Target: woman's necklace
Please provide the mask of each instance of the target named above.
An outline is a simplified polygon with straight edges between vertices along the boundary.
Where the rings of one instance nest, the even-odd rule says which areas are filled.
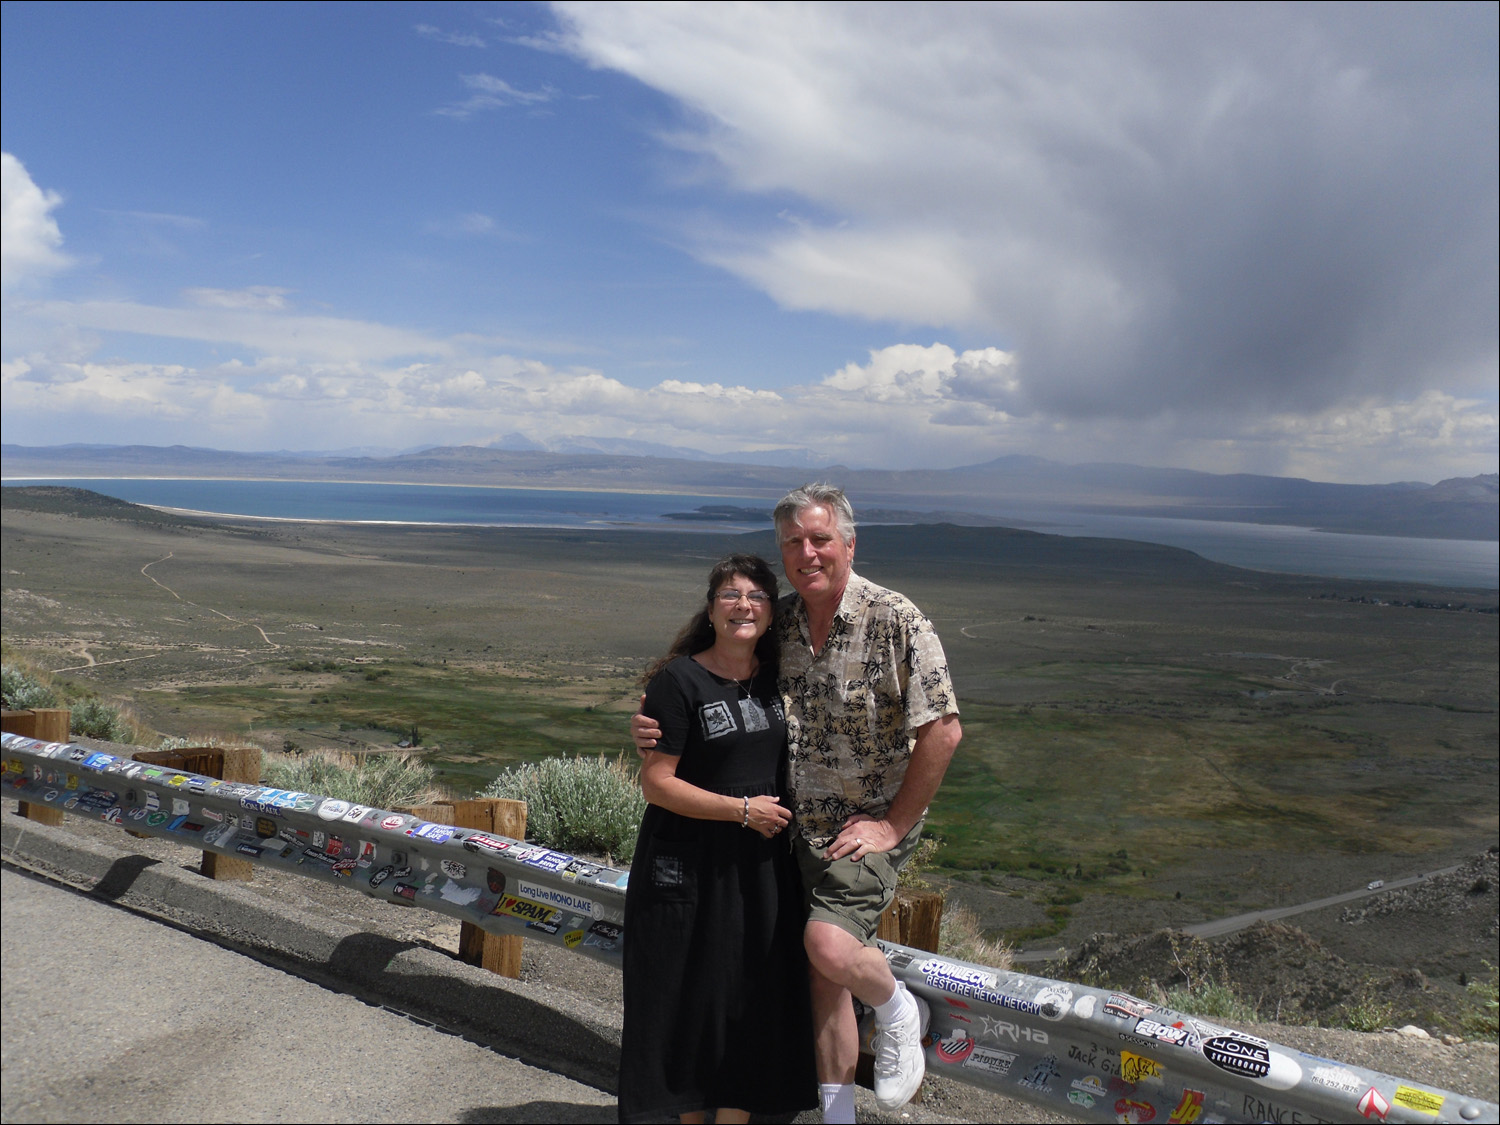
[[[713,674],[734,684],[740,693],[742,698],[748,699],[753,696],[750,688],[759,670],[759,660],[753,661],[748,675],[742,678],[737,678],[729,674],[720,671],[715,667],[710,666],[707,660],[701,661]],[[714,659],[714,664],[718,664],[718,660]],[[704,656],[711,655],[711,651]]]

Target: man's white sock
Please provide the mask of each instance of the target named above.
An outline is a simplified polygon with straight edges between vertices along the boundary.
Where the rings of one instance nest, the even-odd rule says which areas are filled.
[[[903,986],[898,981],[891,996],[885,1003],[874,1006],[875,1022],[879,1027],[887,1027],[908,1013],[915,1002]]]
[[[822,1118],[825,1125],[855,1125],[855,1085],[829,1084],[824,1083],[819,1086],[822,1105]]]

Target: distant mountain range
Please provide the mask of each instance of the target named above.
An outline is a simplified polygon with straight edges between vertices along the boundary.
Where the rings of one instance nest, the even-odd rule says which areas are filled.
[[[1471,540],[1500,539],[1500,478],[1495,474],[1445,480],[1435,485],[1413,482],[1372,485],[1347,485],[1251,474],[1218,474],[1110,463],[1062,464],[1031,456],[1008,456],[978,465],[946,470],[884,470],[758,463],[705,456],[701,459],[591,450],[592,438],[575,449],[538,450],[467,446],[426,448],[388,456],[237,452],[188,447],[70,445],[43,447],[0,445],[0,469],[7,478],[33,477],[148,476],[336,480],[711,493],[766,502],[808,479],[828,479],[846,488],[861,509],[938,510],[954,522],[1036,521],[1058,510],[1293,525],[1345,532]]]

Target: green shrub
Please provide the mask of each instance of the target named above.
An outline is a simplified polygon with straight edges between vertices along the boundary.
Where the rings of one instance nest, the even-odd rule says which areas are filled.
[[[29,710],[37,708],[54,708],[60,706],[60,697],[53,687],[18,663],[6,662],[0,665],[0,690],[6,710]]]
[[[1392,1025],[1395,1012],[1394,1005],[1387,1001],[1380,1000],[1367,993],[1345,1009],[1343,1023],[1350,1030],[1361,1032],[1373,1032],[1382,1030]]]
[[[1465,1008],[1462,1018],[1462,1028],[1469,1035],[1494,1040],[1500,1032],[1500,984],[1497,980],[1497,970],[1494,964],[1484,962],[1489,974],[1487,980],[1473,979],[1467,983],[1465,994]]]
[[[383,809],[429,804],[439,797],[433,768],[414,755],[398,753],[378,753],[355,755],[315,750],[297,754],[272,753],[263,756],[262,781],[266,786],[330,797]]]
[[[95,697],[90,697],[72,705],[70,716],[71,733],[75,735],[116,742],[130,742],[134,734],[134,724],[122,716],[120,709]]]
[[[510,768],[499,775],[479,796],[520,800],[527,802],[527,838],[559,850],[609,856],[618,863],[628,863],[633,855],[638,830],[646,805],[634,766],[623,757],[610,760],[601,754],[597,757],[551,758]]]
[[[1175,986],[1166,992],[1166,1005],[1182,1013],[1220,1019],[1233,1023],[1255,1022],[1259,1020],[1259,1014],[1255,1007],[1244,1000],[1227,984],[1201,980],[1190,987]]]

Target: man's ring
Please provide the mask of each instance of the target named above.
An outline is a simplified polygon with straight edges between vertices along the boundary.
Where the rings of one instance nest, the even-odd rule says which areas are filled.
[[[862,846],[862,841],[860,838],[856,838],[855,843],[856,849]]]

